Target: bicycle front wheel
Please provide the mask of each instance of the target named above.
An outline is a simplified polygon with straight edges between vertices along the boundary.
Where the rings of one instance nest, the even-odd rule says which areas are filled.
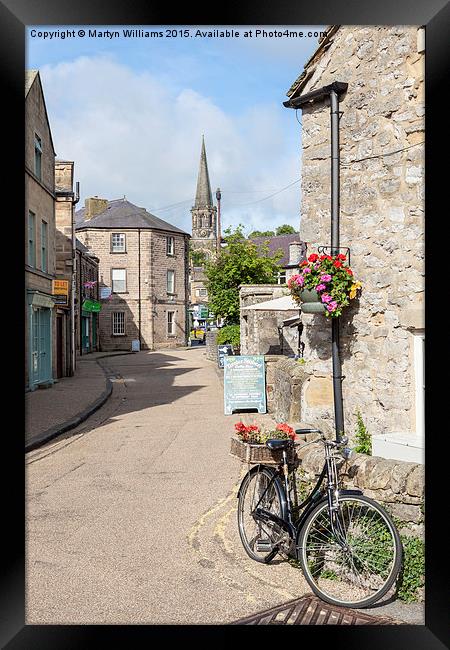
[[[265,562],[275,545],[279,543],[287,535],[275,523],[270,521],[265,522],[255,520],[252,514],[257,507],[283,518],[285,500],[283,487],[277,478],[273,479],[273,471],[265,466],[247,473],[241,484],[238,496],[238,506],[237,513],[239,534],[245,550],[252,559],[259,562]]]
[[[312,589],[320,598],[329,603],[341,606],[360,608],[372,605],[384,596],[394,584],[400,571],[402,560],[402,547],[399,534],[390,516],[379,504],[365,496],[344,496],[339,496],[339,506],[331,523],[327,499],[322,501],[309,515],[298,535],[298,555],[305,577]]]

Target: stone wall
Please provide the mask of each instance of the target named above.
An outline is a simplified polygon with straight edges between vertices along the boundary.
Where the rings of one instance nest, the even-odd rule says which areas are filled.
[[[340,471],[343,478],[343,487],[361,489],[365,495],[379,502],[395,517],[403,523],[399,528],[400,534],[424,538],[424,465],[391,460],[357,453],[353,453],[349,460],[344,463]],[[298,473],[301,482],[305,483],[307,487],[317,480],[316,474],[322,470],[324,458],[323,446],[319,443],[298,447],[298,456],[301,461]],[[311,435],[304,439],[311,440]]]
[[[348,27],[339,28],[331,39],[331,44],[310,65],[307,72],[311,74],[301,90],[303,94],[334,81],[347,81],[348,89],[340,102],[341,205],[340,216],[340,245],[351,249],[351,263],[355,276],[364,285],[361,299],[341,317],[341,351],[345,424],[351,429],[356,422],[355,409],[360,408],[369,430],[375,434],[394,432],[414,433],[422,427],[416,420],[416,397],[414,361],[414,338],[424,329],[424,144],[424,53],[420,41],[420,31],[415,27]],[[327,99],[302,109],[302,170],[301,239],[308,242],[308,253],[316,252],[318,245],[330,245],[330,111]],[[312,375],[309,390],[330,398],[320,404],[308,402],[306,391],[303,397],[304,416],[313,422],[333,414],[331,383],[331,325],[323,316],[304,314],[304,355]]]

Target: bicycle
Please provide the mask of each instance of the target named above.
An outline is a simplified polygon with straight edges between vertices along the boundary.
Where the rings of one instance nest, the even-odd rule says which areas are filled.
[[[341,489],[339,479],[339,462],[350,456],[351,450],[347,448],[348,439],[328,440],[320,429],[297,429],[295,433],[303,435],[318,433],[320,438],[303,444],[324,443],[325,462],[316,484],[302,502],[298,503],[295,475],[294,448],[299,444],[291,440],[270,439],[265,444],[271,451],[282,451],[282,461],[275,467],[259,463],[251,468],[243,478],[238,491],[238,507],[237,511],[239,534],[245,550],[250,557],[259,562],[270,563],[278,553],[293,557],[299,561],[305,577],[314,593],[328,603],[340,606],[358,608],[369,607],[382,598],[396,582],[402,565],[403,549],[398,531],[390,515],[380,505],[357,489]]]

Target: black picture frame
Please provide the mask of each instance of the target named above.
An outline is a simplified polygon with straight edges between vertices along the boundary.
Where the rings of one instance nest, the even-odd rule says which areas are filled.
[[[17,282],[12,292],[18,303],[8,313],[12,322],[4,335],[4,350],[15,350],[11,364],[3,364],[6,379],[3,435],[4,515],[3,536],[4,548],[0,609],[1,623],[1,646],[11,649],[89,648],[110,640],[116,645],[141,646],[160,636],[165,642],[186,641],[186,635],[207,642],[219,639],[226,642],[239,635],[240,642],[251,642],[262,633],[267,641],[278,640],[287,633],[286,628],[276,627],[253,628],[217,626],[26,626],[25,621],[24,451],[20,399],[23,394],[23,373],[17,351],[23,349],[24,334],[23,281],[24,255],[23,236],[24,186],[23,182],[25,31],[26,25],[121,24],[232,25],[399,24],[424,25],[426,29],[426,288],[427,293],[426,328],[434,335],[432,344],[426,344],[427,376],[437,390],[427,389],[425,412],[427,431],[426,464],[426,575],[425,625],[347,627],[325,626],[289,631],[294,642],[305,643],[305,631],[311,643],[320,646],[328,641],[339,647],[364,649],[395,648],[438,650],[449,646],[448,549],[445,526],[448,513],[446,485],[448,446],[445,404],[439,393],[440,376],[436,369],[445,369],[441,356],[448,329],[448,310],[434,280],[441,278],[446,291],[444,261],[445,255],[443,228],[447,217],[447,164],[440,161],[447,151],[449,113],[444,91],[448,92],[450,5],[444,0],[406,0],[350,1],[340,4],[327,0],[320,3],[270,2],[213,5],[185,4],[173,15],[167,3],[145,1],[93,0],[86,2],[63,0],[3,0],[0,4],[0,38],[4,120],[3,141],[9,137],[7,163],[4,171],[3,214],[5,234],[14,252],[13,260],[3,278]],[[433,420],[438,413],[441,417],[433,427]],[[441,328],[436,327],[439,312]],[[441,246],[433,244],[438,236]]]

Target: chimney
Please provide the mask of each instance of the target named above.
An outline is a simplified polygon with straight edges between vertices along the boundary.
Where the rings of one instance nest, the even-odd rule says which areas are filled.
[[[94,216],[102,212],[107,209],[108,203],[108,199],[101,199],[96,196],[89,198],[85,199],[85,220],[89,220]]]
[[[289,264],[299,264],[302,258],[304,253],[303,248],[303,243],[300,241],[294,241],[289,244]]]

